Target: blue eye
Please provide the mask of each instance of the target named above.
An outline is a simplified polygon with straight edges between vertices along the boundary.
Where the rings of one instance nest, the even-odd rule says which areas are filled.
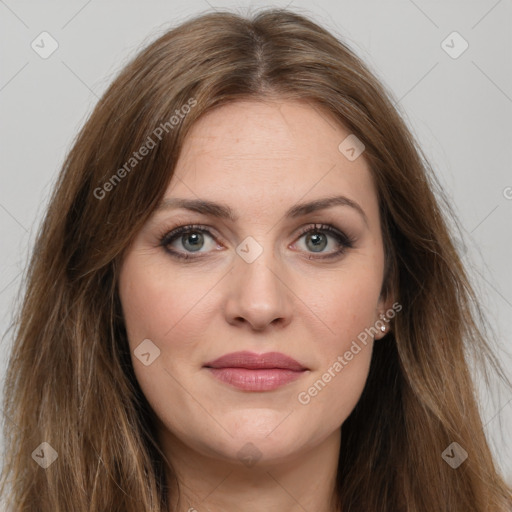
[[[308,249],[312,249],[312,252],[320,253],[327,246],[329,237],[334,239],[339,248],[333,252],[329,252],[319,258],[323,259],[335,257],[345,253],[346,249],[352,248],[355,241],[344,233],[329,225],[319,224],[318,225],[308,226],[301,233],[300,238],[306,236],[305,243]],[[310,259],[314,258],[310,256]]]
[[[206,226],[198,225],[193,224],[179,227],[165,234],[160,240],[160,244],[171,256],[183,259],[195,259],[207,254],[209,251],[201,251],[205,246],[205,242],[209,237],[212,241],[210,245],[214,249],[216,246],[215,239]],[[299,239],[305,237],[306,251],[310,250],[313,253],[323,253],[329,242],[329,238],[333,238],[338,248],[321,256],[310,256],[309,259],[325,259],[339,256],[345,252],[347,248],[352,248],[354,241],[348,236],[330,225],[320,224],[305,227],[300,234]],[[183,250],[171,247],[178,242]]]
[[[198,252],[203,248],[205,240],[205,234],[213,239],[213,236],[206,227],[198,225],[187,225],[176,228],[162,237],[160,244],[173,256],[185,259],[195,258],[197,256],[190,256],[193,252]],[[185,251],[190,251],[188,254],[169,247],[177,241],[180,242]]]

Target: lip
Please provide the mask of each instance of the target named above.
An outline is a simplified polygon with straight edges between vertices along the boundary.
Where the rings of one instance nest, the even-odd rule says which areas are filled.
[[[277,352],[271,352],[260,354],[244,351],[227,354],[203,365],[217,379],[230,385],[246,391],[270,391],[278,388],[303,376],[309,369],[305,367],[294,359],[284,354]]]

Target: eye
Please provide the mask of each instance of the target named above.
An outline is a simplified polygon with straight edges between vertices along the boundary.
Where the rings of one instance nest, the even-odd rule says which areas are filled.
[[[345,253],[348,248],[353,248],[354,240],[342,232],[330,225],[320,224],[315,224],[315,225],[304,228],[301,232],[299,240],[304,238],[304,243],[306,247],[306,251],[311,251],[314,253],[323,253],[324,249],[329,245],[329,238],[336,240],[334,244],[335,247],[333,251],[328,252],[324,255],[318,256],[309,256],[309,260],[316,258],[321,259],[332,258]]]
[[[186,225],[177,228],[163,235],[160,239],[160,244],[171,256],[184,259],[192,259],[200,257],[208,253],[208,244],[212,250],[218,247],[213,236],[208,227],[200,225]],[[353,247],[354,240],[342,232],[330,225],[321,224],[317,224],[308,226],[301,230],[299,240],[304,238],[305,252],[322,253],[321,257],[310,255],[308,259],[320,259],[333,258],[345,253],[346,249]],[[334,240],[334,249],[324,255],[324,249],[329,245],[329,238]],[[205,251],[200,250],[206,247]],[[207,240],[210,239],[209,245]]]
[[[164,235],[160,241],[160,245],[164,247],[167,252],[176,257],[186,259],[193,258],[197,256],[190,256],[190,253],[200,253],[200,251],[205,245],[205,237],[214,240],[213,236],[205,226],[197,225],[188,225],[179,227]],[[180,250],[176,250],[175,245],[181,246]],[[213,243],[210,243],[211,248],[217,245]],[[185,253],[181,252],[181,248],[185,249]]]

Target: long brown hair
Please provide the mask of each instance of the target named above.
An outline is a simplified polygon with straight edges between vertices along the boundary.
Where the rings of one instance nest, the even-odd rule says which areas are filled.
[[[466,512],[503,511],[511,504],[511,492],[497,471],[485,437],[470,369],[476,355],[505,379],[487,340],[477,299],[453,243],[446,215],[452,215],[433,173],[383,86],[344,43],[304,16],[280,8],[259,12],[248,18],[226,11],[197,16],[159,37],[126,66],[95,107],[62,167],[25,278],[24,299],[16,320],[13,351],[9,363],[3,401],[6,456],[2,476],[2,489],[11,500],[9,512],[169,511],[170,498],[165,483],[171,469],[156,442],[151,412],[134,376],[117,290],[118,272],[125,250],[159,203],[172,176],[184,139],[194,122],[207,111],[238,99],[273,99],[305,101],[349,129],[363,142],[378,192],[387,266],[383,292],[392,294],[404,309],[393,321],[391,333],[375,345],[368,380],[359,402],[342,427],[337,490],[342,512]],[[456,470],[449,466],[441,454],[455,441],[469,456]],[[59,456],[46,470],[36,463],[37,455],[48,461],[52,453],[45,441]]]

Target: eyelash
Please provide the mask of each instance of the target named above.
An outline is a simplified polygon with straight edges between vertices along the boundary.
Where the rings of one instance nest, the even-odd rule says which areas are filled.
[[[341,248],[334,252],[324,256],[310,256],[309,259],[320,259],[322,260],[334,258],[343,254],[349,249],[353,247],[355,240],[332,226],[327,224],[314,224],[305,227],[300,232],[298,238],[299,239],[306,234],[311,232],[318,233],[328,233],[340,244]],[[167,231],[159,237],[159,245],[163,247],[165,251],[173,257],[184,259],[194,259],[204,257],[202,256],[192,256],[190,252],[185,254],[172,250],[167,247],[181,235],[186,233],[195,232],[205,233],[214,238],[207,226],[195,224],[185,225],[169,231]]]

